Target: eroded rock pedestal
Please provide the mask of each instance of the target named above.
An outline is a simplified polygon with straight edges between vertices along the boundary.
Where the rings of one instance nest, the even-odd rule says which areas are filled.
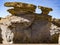
[[[52,9],[50,8],[39,6],[40,9],[42,10],[43,10],[41,14],[39,14],[35,13],[36,6],[31,4],[27,4],[18,2],[8,2],[4,4],[6,5],[4,6],[11,7],[15,7],[12,9],[7,10],[9,11],[9,13],[13,14],[10,16],[5,17],[7,18],[2,18],[0,21],[0,26],[2,33],[1,31],[3,42],[3,43],[7,43],[5,42],[10,43],[49,43],[51,39],[50,36],[51,38],[50,34],[50,30],[51,22],[50,24],[51,20],[52,17],[48,15],[49,11],[52,11]],[[40,8],[40,7],[41,7],[42,8]],[[46,10],[46,11],[45,12],[45,10]]]

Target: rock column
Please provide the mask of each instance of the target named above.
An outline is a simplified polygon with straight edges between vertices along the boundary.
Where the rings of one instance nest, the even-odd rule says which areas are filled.
[[[14,38],[14,41],[16,39],[16,40],[18,39],[18,40],[21,40],[20,42],[22,42],[24,37],[23,35],[23,33],[25,36],[26,37],[26,35],[24,33],[26,32],[23,32],[23,29],[28,27],[28,26],[30,26],[34,19],[34,15],[25,15],[25,14],[28,14],[29,13],[30,14],[30,13],[34,13],[35,12],[36,6],[31,4],[21,3],[21,2],[7,2],[4,5],[8,7],[14,7],[11,9],[6,10],[13,15],[11,17],[7,18],[7,20],[5,19],[5,23],[3,24],[4,21],[2,22],[1,29],[2,31],[3,44],[10,44],[13,43],[13,38]],[[20,39],[22,37],[22,40]],[[18,41],[15,41],[15,42],[18,42]],[[4,30],[3,28],[5,28]],[[17,38],[15,36],[17,36]],[[10,23],[8,24],[8,23]],[[12,24],[12,23],[14,23]],[[4,24],[6,24],[4,25]],[[15,26],[13,27],[13,26]],[[17,34],[15,35],[15,34]],[[24,15],[23,14],[24,14]],[[8,21],[7,21],[8,20]],[[7,21],[7,22],[6,21]],[[11,25],[10,25],[11,24]],[[12,27],[12,28],[11,27]],[[13,31],[13,32],[12,31]],[[30,33],[31,34],[31,33]],[[22,35],[22,36],[21,36]],[[21,36],[21,37],[20,37]],[[23,37],[22,36],[23,36]],[[25,39],[24,39],[25,40]]]
[[[9,13],[11,13],[12,15],[8,17],[7,17],[4,19],[5,21],[2,21],[1,19],[0,23],[2,23],[5,29],[3,29],[1,24],[1,29],[2,29],[2,36],[4,36],[2,37],[3,38],[3,44],[6,41],[8,43],[9,41],[13,43],[14,41],[18,43],[19,42],[19,43],[48,43],[50,41],[50,32],[49,32],[51,24],[50,22],[51,22],[51,16],[48,15],[49,11],[52,11],[52,9],[50,8],[39,6],[40,9],[42,10],[42,13],[40,14],[35,13],[36,6],[31,4],[21,3],[21,2],[7,2],[5,4],[6,7],[13,7],[12,9],[8,9]],[[3,32],[5,33],[3,34]],[[7,33],[8,31],[9,33]],[[12,38],[10,39],[10,37]],[[13,40],[14,37],[14,40]],[[4,24],[6,24],[4,25]],[[2,22],[1,21],[2,21]],[[6,33],[7,33],[7,34]],[[4,37],[4,38],[3,38]],[[4,39],[5,38],[5,39]],[[11,41],[10,40],[11,40]]]

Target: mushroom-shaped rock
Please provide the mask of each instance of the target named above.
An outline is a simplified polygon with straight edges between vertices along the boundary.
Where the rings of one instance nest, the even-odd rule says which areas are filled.
[[[39,9],[41,9],[43,15],[48,15],[49,12],[52,11],[52,8],[45,7],[41,6],[38,6]]]
[[[7,7],[14,7],[14,11],[18,11],[16,10],[21,11],[31,12],[35,12],[36,6],[32,4],[28,4],[19,2],[6,2],[4,5]]]

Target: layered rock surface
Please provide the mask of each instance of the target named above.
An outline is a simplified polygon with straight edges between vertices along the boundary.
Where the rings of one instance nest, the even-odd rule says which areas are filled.
[[[0,27],[2,32],[1,33],[3,38],[3,43],[9,42],[8,43],[49,43],[51,41],[51,35],[50,34],[51,19],[53,18],[51,16],[48,15],[49,11],[52,11],[52,9],[50,8],[43,7],[41,6],[41,8],[43,8],[43,10],[41,14],[37,14],[37,13],[35,13],[36,6],[31,4],[20,3],[20,2],[7,2],[7,3],[5,3],[5,6],[7,6],[7,7],[14,7],[13,9],[10,9],[8,10],[12,15],[5,18],[3,18],[0,20]],[[47,10],[45,11],[45,10]],[[39,6],[40,7],[40,6]],[[3,29],[4,28],[4,29]]]

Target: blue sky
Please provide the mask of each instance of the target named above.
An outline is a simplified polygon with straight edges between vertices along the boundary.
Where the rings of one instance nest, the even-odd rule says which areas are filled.
[[[0,17],[4,17],[10,14],[8,13],[10,12],[7,12],[8,7],[5,7],[4,4],[6,2],[22,2],[26,3],[33,4],[37,6],[39,5],[42,6],[49,7],[53,9],[54,10],[50,12],[49,15],[50,15],[54,18],[60,18],[60,0],[0,0]],[[41,10],[37,9],[36,12],[37,13],[41,13]]]

